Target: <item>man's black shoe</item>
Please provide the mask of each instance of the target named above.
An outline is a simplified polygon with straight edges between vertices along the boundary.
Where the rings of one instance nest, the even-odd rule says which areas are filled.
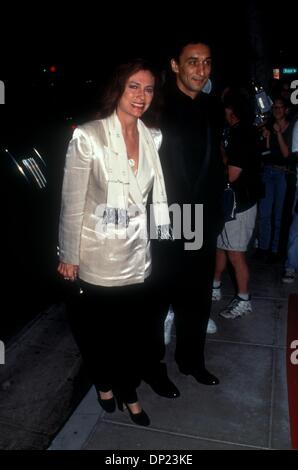
[[[155,393],[163,397],[168,398],[177,398],[181,395],[177,387],[173,384],[168,377],[162,377],[164,378],[160,378],[157,380],[151,380],[147,382],[151,387]]]
[[[192,375],[195,379],[198,382],[207,385],[216,385],[220,383],[219,379],[208,371],[207,369],[199,370],[188,370],[183,368],[179,368],[180,372],[184,374],[185,375]]]

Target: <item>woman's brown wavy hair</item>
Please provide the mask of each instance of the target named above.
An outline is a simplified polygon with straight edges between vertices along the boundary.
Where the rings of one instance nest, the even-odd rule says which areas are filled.
[[[155,77],[154,96],[152,102],[149,108],[142,117],[142,120],[150,127],[156,127],[158,120],[158,112],[160,105],[160,79],[159,74],[155,67],[148,61],[142,58],[138,58],[126,63],[119,65],[115,70],[111,78],[102,95],[100,105],[100,110],[98,116],[101,119],[109,117],[116,109],[120,99],[124,92],[127,81],[134,74],[142,70],[149,71]]]

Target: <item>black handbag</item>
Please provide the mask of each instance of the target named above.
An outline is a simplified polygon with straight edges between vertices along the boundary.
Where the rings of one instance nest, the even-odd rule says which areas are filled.
[[[228,222],[236,219],[236,200],[235,193],[231,186],[230,187],[230,183],[227,183],[223,194],[223,206],[224,222]]]

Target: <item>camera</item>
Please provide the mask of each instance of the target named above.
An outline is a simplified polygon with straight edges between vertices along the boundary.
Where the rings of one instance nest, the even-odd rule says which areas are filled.
[[[271,109],[273,103],[270,97],[265,91],[261,85],[259,85],[254,81],[252,81],[252,85],[254,97],[254,125],[258,127],[264,125],[268,118],[268,113],[270,113]]]

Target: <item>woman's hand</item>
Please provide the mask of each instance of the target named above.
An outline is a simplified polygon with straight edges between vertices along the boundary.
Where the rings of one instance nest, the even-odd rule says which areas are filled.
[[[273,126],[274,131],[278,134],[279,133],[281,133],[281,127],[276,121]]]
[[[60,262],[57,269],[59,273],[65,280],[69,280],[72,281],[76,280],[78,273],[79,266],[62,262]]]

